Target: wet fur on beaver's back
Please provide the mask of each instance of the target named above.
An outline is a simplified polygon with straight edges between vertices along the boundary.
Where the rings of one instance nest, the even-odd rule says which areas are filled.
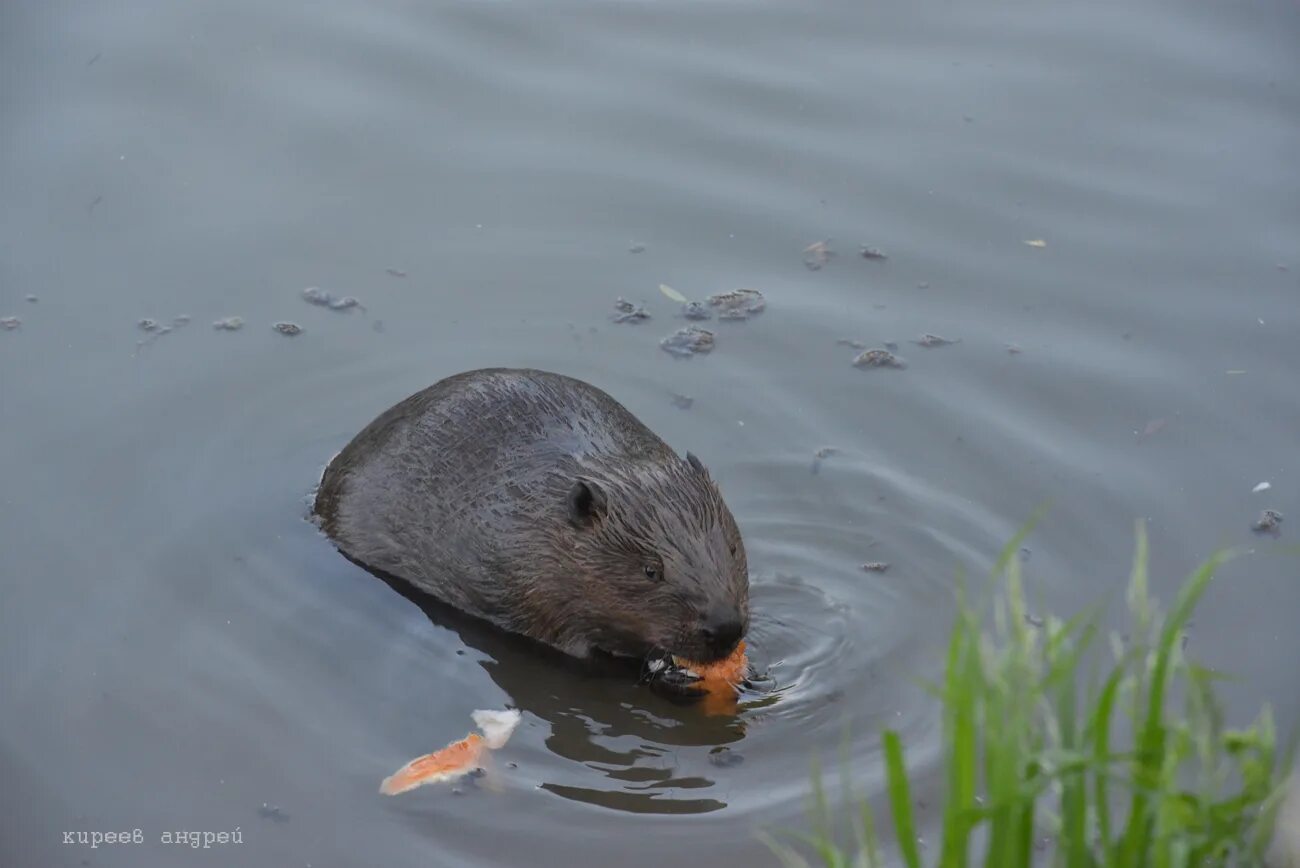
[[[708,661],[728,655],[748,628],[748,579],[744,547],[736,523],[709,474],[692,454],[682,458],[608,394],[579,380],[534,369],[483,369],[449,377],[395,405],[362,430],[326,467],[314,507],[321,527],[350,558],[408,582],[455,607],[580,657],[596,649],[632,657],[662,651]]]

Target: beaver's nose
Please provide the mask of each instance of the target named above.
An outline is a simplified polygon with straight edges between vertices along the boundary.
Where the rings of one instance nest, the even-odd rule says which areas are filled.
[[[704,642],[712,654],[717,658],[724,658],[732,652],[744,634],[744,623],[739,613],[733,608],[714,609],[706,618],[700,631]]]

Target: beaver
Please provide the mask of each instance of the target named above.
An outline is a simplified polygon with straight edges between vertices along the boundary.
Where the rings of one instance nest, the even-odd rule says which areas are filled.
[[[490,368],[450,376],[394,405],[363,429],[326,467],[313,507],[319,526],[349,559],[408,583],[455,608],[578,657],[604,654],[648,660],[657,654],[707,662],[727,657],[744,637],[749,625],[747,560],[739,528],[707,469],[692,452],[681,457],[609,394],[580,380],[541,370]]]

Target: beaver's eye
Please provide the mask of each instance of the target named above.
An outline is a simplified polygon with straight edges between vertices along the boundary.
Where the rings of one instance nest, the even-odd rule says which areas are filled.
[[[736,544],[731,543],[729,547],[730,549],[730,553],[732,557],[736,557],[738,552],[738,548]]]
[[[652,564],[646,564],[643,569],[646,577],[653,581],[658,581],[661,577],[661,573],[658,567]]]

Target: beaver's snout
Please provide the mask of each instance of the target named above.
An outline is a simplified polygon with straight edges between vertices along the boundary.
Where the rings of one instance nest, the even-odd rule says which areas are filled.
[[[743,615],[734,607],[724,607],[712,610],[705,618],[700,629],[700,641],[708,655],[704,663],[725,658],[731,654],[744,635],[746,627]]]

